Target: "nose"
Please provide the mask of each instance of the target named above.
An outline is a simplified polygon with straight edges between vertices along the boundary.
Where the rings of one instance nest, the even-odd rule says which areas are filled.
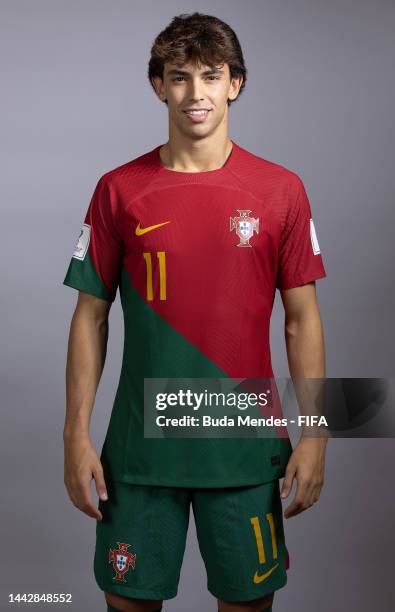
[[[190,79],[189,93],[189,97],[191,102],[199,101],[204,99],[204,96],[202,90],[202,85],[200,80],[197,76],[196,78]]]

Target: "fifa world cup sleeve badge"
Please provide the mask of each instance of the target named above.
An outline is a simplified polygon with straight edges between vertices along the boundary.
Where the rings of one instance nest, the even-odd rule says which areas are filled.
[[[88,250],[90,239],[91,226],[85,222],[81,229],[80,234],[77,240],[75,245],[74,250],[72,257],[81,261],[83,261]]]
[[[253,211],[249,210],[242,210],[236,209],[240,216],[230,217],[230,231],[235,230],[236,233],[240,240],[240,242],[234,246],[243,247],[251,247],[250,241],[254,233],[259,234],[259,218],[253,218],[248,215]]]
[[[112,563],[114,569],[116,573],[112,579],[121,582],[127,582],[124,575],[128,572],[129,568],[135,569],[136,561],[136,554],[132,553],[127,550],[131,545],[126,543],[117,542],[118,549],[109,549],[109,563]]]

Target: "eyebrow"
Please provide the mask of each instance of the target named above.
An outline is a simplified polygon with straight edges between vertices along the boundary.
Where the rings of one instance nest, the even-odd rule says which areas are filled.
[[[189,72],[177,69],[170,69],[167,74],[170,76],[175,75],[187,76],[190,74]],[[213,74],[223,74],[224,72],[223,70],[215,68],[216,69],[210,69],[203,72],[202,73],[203,76],[205,76]]]

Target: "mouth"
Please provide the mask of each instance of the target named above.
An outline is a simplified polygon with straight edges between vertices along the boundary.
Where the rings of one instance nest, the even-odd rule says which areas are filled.
[[[195,123],[200,123],[205,121],[207,117],[209,112],[211,112],[211,109],[188,109],[182,112],[188,117],[188,119]]]

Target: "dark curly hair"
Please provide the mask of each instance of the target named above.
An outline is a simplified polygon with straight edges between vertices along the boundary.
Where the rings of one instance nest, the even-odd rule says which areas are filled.
[[[167,61],[182,66],[190,61],[213,67],[225,63],[229,65],[231,78],[242,75],[243,80],[238,94],[244,89],[247,76],[247,72],[240,43],[235,33],[231,27],[217,17],[195,12],[191,14],[182,14],[173,18],[169,25],[157,36],[151,48],[151,55],[148,68],[148,78],[153,88],[152,77],[157,76],[163,80],[164,65]],[[229,99],[228,106],[233,102]]]

